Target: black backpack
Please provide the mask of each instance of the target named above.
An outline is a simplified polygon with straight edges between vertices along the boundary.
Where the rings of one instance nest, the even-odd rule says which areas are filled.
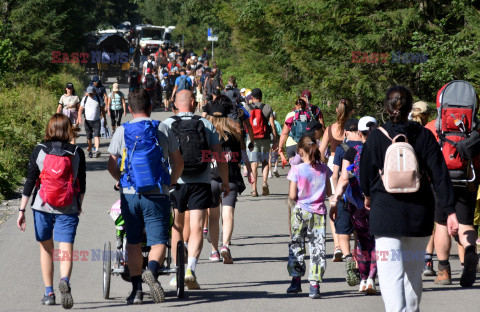
[[[151,69],[152,71],[154,70],[154,66],[153,61],[149,60],[148,62],[147,60],[147,69]]]
[[[210,162],[204,160],[202,151],[211,151],[207,139],[207,135],[204,124],[200,116],[195,115],[190,119],[183,119],[177,115],[172,117],[175,121],[172,123],[171,128],[175,135],[180,145],[180,151],[184,160],[184,168],[182,174],[187,176],[200,174],[209,168]]]
[[[139,73],[136,71],[134,71],[130,73],[130,79],[129,86],[131,90],[140,88],[139,87]]]
[[[171,76],[167,76],[165,79],[165,82],[164,91],[170,92],[173,91],[173,86],[174,84],[172,80]]]
[[[155,79],[153,75],[151,74],[146,74],[145,77],[145,87],[147,90],[151,90],[154,89],[155,81]]]

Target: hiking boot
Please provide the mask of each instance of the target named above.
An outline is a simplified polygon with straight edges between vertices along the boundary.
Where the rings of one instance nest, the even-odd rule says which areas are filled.
[[[368,277],[366,287],[366,294],[369,295],[376,295],[377,293],[376,287],[375,284],[375,279],[371,277]]]
[[[449,264],[445,266],[439,264],[438,267],[438,275],[436,279],[434,280],[434,284],[439,285],[448,285],[452,284],[451,281],[451,271],[450,264]]]
[[[153,299],[155,303],[160,303],[165,301],[165,296],[164,291],[163,289],[151,270],[145,270],[142,275],[142,279],[150,288],[151,292],[151,296]]]
[[[319,299],[321,297],[320,294],[320,287],[318,282],[313,285],[310,282],[310,288],[309,297],[313,299]]]
[[[126,298],[126,301],[128,305],[135,304],[142,304],[143,302],[143,292],[140,290],[136,290],[138,291],[132,291],[130,295]]]
[[[197,281],[196,277],[195,272],[190,269],[188,269],[186,270],[185,279],[185,284],[189,290],[201,289]]]
[[[464,264],[464,268],[460,280],[460,285],[463,287],[470,287],[474,284],[476,277],[476,271],[479,260],[478,256],[476,253],[476,247],[471,245],[465,248]]]
[[[61,304],[64,309],[69,309],[73,307],[74,303],[73,298],[71,294],[71,288],[69,284],[66,280],[62,279],[61,279],[58,286],[61,293]]]
[[[332,261],[335,262],[342,262],[343,260],[343,254],[340,248],[337,246],[334,251],[334,253]]]
[[[220,260],[220,255],[218,251],[212,251],[211,256],[209,258],[210,261],[215,262],[219,262]]]
[[[302,292],[301,287],[301,278],[299,277],[293,277],[291,283],[290,287],[287,289],[287,293],[298,293]]]
[[[227,246],[223,245],[220,252],[223,259],[223,263],[226,264],[233,264],[233,259],[231,255],[230,249]]]
[[[264,183],[262,191],[262,196],[268,196],[270,194],[269,191],[269,187],[266,183],[265,185]]]
[[[54,293],[50,293],[47,295],[48,294],[44,294],[44,296],[41,300],[41,305],[55,305],[55,295]]]
[[[360,282],[360,280],[356,272],[356,264],[355,260],[351,257],[347,257],[345,258],[346,262],[346,265],[345,263],[346,269],[346,281],[348,285],[353,287],[354,286],[358,285]]]
[[[425,276],[435,276],[437,275],[435,271],[434,272],[433,264],[433,260],[428,260],[425,264],[423,272],[424,277]]]

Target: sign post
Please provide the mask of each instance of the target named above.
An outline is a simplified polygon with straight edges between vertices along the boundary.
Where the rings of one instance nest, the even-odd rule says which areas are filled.
[[[210,40],[212,43],[212,55],[211,62],[213,65],[214,55],[214,42],[218,41],[218,36],[213,35],[212,28],[208,28],[208,32],[207,37],[209,42]]]

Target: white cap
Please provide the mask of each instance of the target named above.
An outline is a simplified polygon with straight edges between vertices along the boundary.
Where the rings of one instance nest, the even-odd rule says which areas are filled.
[[[365,116],[361,118],[358,123],[358,131],[366,131],[370,130],[368,126],[367,125],[372,122],[376,124],[377,126],[377,122],[376,119],[370,116]]]
[[[242,93],[244,93],[246,90],[246,88],[243,88],[239,91]]]

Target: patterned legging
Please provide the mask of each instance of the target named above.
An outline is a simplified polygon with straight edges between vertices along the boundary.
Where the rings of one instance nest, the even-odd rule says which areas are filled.
[[[326,268],[325,239],[325,215],[314,214],[302,209],[300,206],[296,205],[291,212],[291,231],[292,235],[289,247],[288,271],[290,276],[304,276],[306,271],[306,267],[304,259],[306,252],[305,245],[305,241],[308,240],[310,256],[309,281],[321,282]]]
[[[377,267],[375,253],[375,240],[369,231],[369,218],[367,210],[363,209],[360,210],[350,203],[347,203],[347,211],[349,212],[355,231],[356,229],[357,237],[356,239],[357,247],[355,254],[361,279],[367,279],[368,277],[375,278],[377,273]]]

